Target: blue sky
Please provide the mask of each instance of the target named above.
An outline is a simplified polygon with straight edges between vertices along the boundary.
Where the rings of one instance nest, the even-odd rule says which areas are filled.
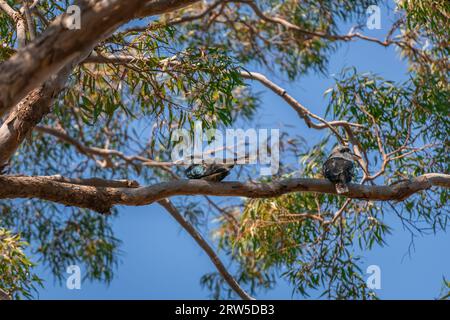
[[[199,281],[202,275],[215,270],[213,264],[197,245],[165,211],[156,204],[144,207],[119,207],[120,215],[114,222],[115,235],[123,241],[121,260],[114,279],[110,284],[82,282],[81,290],[69,290],[55,282],[49,272],[43,267],[38,267],[38,274],[45,279],[45,287],[39,291],[39,299],[207,299],[210,293],[201,287]],[[436,235],[421,236],[415,239],[415,249],[408,255],[411,236],[392,213],[386,212],[386,220],[393,229],[391,234],[386,238],[387,246],[379,247],[364,253],[363,268],[375,264],[381,267],[381,290],[376,290],[381,299],[432,299],[438,296],[441,288],[443,275],[450,277],[450,256],[448,248],[450,241],[450,234],[440,233]],[[310,75],[292,83],[285,82],[279,79],[273,79],[303,104],[319,115],[324,115],[326,105],[322,93],[333,84],[332,75],[341,71],[343,67],[356,66],[359,72],[371,71],[391,80],[406,80],[407,65],[401,61],[393,48],[384,48],[376,44],[358,41],[343,45],[331,59],[327,76]],[[257,90],[262,92],[262,103],[258,118],[261,127],[273,128],[282,123],[297,126],[290,131],[300,134],[313,143],[318,137],[317,131],[306,129],[292,109],[280,99],[257,84],[253,84]],[[282,279],[275,289],[267,292],[261,292],[255,297],[262,299],[283,299],[300,298],[292,295],[292,289]],[[387,31],[393,14],[383,10],[382,15],[382,30],[365,30],[365,34],[382,38]],[[348,32],[348,26],[342,26],[342,32]]]

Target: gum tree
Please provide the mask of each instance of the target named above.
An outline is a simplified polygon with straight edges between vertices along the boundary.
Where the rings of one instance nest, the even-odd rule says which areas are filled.
[[[366,10],[374,1],[359,0],[281,1],[82,0],[76,1],[0,0],[0,101],[1,227],[14,231],[29,243],[33,257],[50,267],[55,277],[61,279],[66,265],[82,262],[88,279],[109,282],[113,277],[120,241],[112,233],[111,222],[118,214],[117,205],[138,206],[156,203],[166,209],[208,255],[218,272],[206,274],[201,280],[215,298],[232,296],[250,300],[261,288],[272,288],[281,277],[287,279],[295,292],[307,296],[318,289],[327,298],[374,298],[362,277],[357,253],[383,244],[389,230],[384,215],[396,215],[411,232],[445,231],[448,223],[449,153],[449,7],[443,1],[398,0],[396,18],[382,40],[365,35]],[[195,121],[201,121],[204,129],[223,129],[245,123],[256,123],[260,99],[248,84],[258,82],[285,102],[279,108],[293,108],[298,115],[298,125],[321,136],[321,142],[308,146],[302,138],[282,132],[280,170],[276,175],[260,178],[253,167],[242,165],[227,183],[183,179],[182,168],[169,157],[176,141],[170,138],[174,128],[193,130]],[[315,114],[273,79],[297,80],[307,73],[324,74],[331,55],[344,43],[368,41],[373,46],[394,47],[408,64],[408,81],[398,83],[351,68],[343,70],[327,93],[329,103],[323,106],[324,114]],[[347,194],[337,196],[334,188],[319,172],[328,151],[338,143],[346,143],[361,157],[358,181],[350,186]],[[37,280],[32,274],[30,261],[25,258],[12,261],[2,254],[0,288],[2,298],[28,296]],[[1,248],[24,245],[6,229],[0,234]],[[80,29],[70,27],[74,17],[65,11],[72,4],[80,9]],[[213,220],[217,221],[211,241],[205,232]],[[338,28],[343,22],[355,25],[349,32]],[[21,270],[20,282],[9,281],[16,270]],[[233,274],[225,267],[222,258],[233,264]],[[226,197],[221,202],[209,196]]]

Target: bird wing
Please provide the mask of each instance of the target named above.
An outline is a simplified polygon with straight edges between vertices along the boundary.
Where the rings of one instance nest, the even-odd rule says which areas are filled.
[[[215,164],[214,163],[210,165],[205,165],[195,164],[188,167],[185,171],[186,176],[190,179],[202,179],[212,181],[220,181],[228,175],[230,170],[234,167],[234,164],[231,165]]]
[[[222,173],[227,172],[231,169],[229,166],[226,166],[218,164],[211,164],[207,169],[204,175],[207,176],[213,175]]]
[[[205,172],[205,170],[203,166],[198,164],[193,164],[189,166],[185,171],[186,176],[190,179],[200,179],[204,176]]]
[[[231,169],[235,166],[233,165],[211,164],[213,165],[210,165],[206,172],[205,171],[204,178],[205,180],[214,181],[220,181],[224,179],[229,173],[230,169]]]

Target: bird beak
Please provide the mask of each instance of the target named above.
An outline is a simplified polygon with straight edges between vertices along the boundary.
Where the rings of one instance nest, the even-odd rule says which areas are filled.
[[[355,161],[359,161],[361,158],[361,157],[353,153],[350,153],[353,158]]]

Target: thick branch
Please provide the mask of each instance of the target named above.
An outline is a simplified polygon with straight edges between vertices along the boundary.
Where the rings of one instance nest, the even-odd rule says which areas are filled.
[[[320,31],[315,31],[307,30],[296,25],[286,20],[279,17],[274,17],[266,15],[257,5],[255,1],[249,0],[237,0],[234,2],[239,2],[244,3],[250,6],[256,15],[262,20],[271,23],[278,24],[283,26],[287,29],[294,30],[312,37],[318,37],[326,39],[333,41],[340,40],[345,41],[349,41],[353,39],[353,38],[357,38],[377,43],[385,47],[389,45],[395,41],[386,39],[385,41],[370,37],[357,33],[351,33],[343,35],[335,35]]]
[[[160,183],[150,186],[135,188],[111,188],[77,185],[55,181],[46,177],[15,176],[0,176],[0,199],[29,198],[37,198],[77,207],[88,208],[101,213],[108,213],[113,205],[124,205],[137,206],[146,205],[168,197],[180,195],[198,195],[235,196],[253,198],[265,198],[274,197],[293,192],[312,192],[332,194],[337,194],[334,185],[325,179],[313,179],[303,178],[282,180],[269,183],[235,182],[210,182],[202,180],[179,180]],[[350,184],[348,193],[343,195],[349,198],[384,201],[401,201],[418,192],[435,186],[450,188],[450,175],[444,174],[430,173],[408,180],[404,180],[388,186]]]
[[[89,186],[96,187],[122,188],[135,188],[139,187],[139,183],[134,180],[109,180],[98,178],[89,178],[85,179],[79,178],[70,178],[64,177],[60,175],[55,175],[51,176],[42,176],[49,180],[58,182],[62,182],[70,184]],[[16,175],[16,177],[20,177],[24,175]]]
[[[187,222],[179,212],[175,206],[167,199],[163,199],[158,201],[159,204],[166,209],[179,224],[186,230],[202,249],[203,249],[215,266],[224,279],[235,292],[244,300],[253,300],[253,298],[241,288],[239,284],[234,278],[228,271],[212,248],[202,236],[191,224]]]
[[[11,297],[4,291],[0,288],[0,301],[3,300],[11,300]]]
[[[132,0],[105,0],[97,1],[79,0],[74,3],[81,8],[81,29],[69,29],[65,26],[71,23],[70,17],[64,14],[58,17],[52,22],[44,33],[28,45],[20,50],[12,57],[0,65],[0,117],[6,113],[32,90],[38,87],[52,75],[57,72],[79,53],[88,50],[92,50],[95,45],[123,24],[132,19],[149,15],[159,14],[192,4],[195,0],[164,0],[154,1]]]

